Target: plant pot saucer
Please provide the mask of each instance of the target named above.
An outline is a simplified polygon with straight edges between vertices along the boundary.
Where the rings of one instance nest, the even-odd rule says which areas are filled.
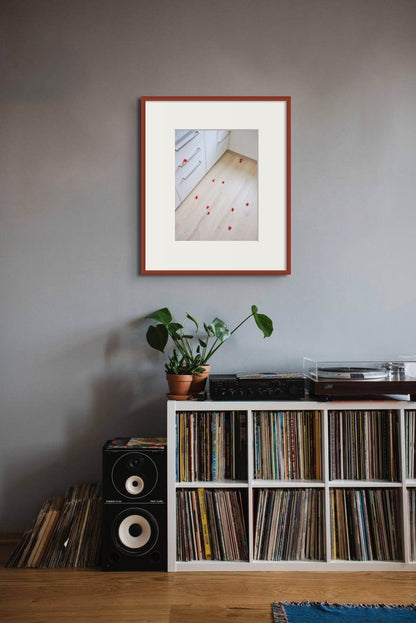
[[[179,395],[167,393],[166,395],[169,400],[173,400],[180,401],[188,400],[192,397],[191,396],[190,394],[184,395]]]

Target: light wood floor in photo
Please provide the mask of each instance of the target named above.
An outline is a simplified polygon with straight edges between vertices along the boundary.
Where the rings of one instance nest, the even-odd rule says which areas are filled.
[[[7,569],[0,566],[0,622],[5,623],[97,623],[231,623],[272,623],[271,601],[300,601],[304,600],[337,602],[407,604],[416,602],[416,577],[414,573],[356,572],[286,572],[196,573],[134,573],[130,572],[106,573],[97,570],[59,569],[55,570]],[[15,539],[0,543],[0,560],[3,565],[14,548]]]
[[[245,241],[258,239],[257,178],[257,161],[227,150],[223,155],[176,210],[175,215],[175,240],[180,241]]]

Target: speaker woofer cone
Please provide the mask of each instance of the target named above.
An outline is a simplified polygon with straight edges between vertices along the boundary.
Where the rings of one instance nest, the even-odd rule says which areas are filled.
[[[118,515],[113,522],[113,536],[115,545],[124,553],[136,556],[141,556],[152,550],[158,540],[159,532],[158,523],[152,514],[145,509],[137,508],[129,508]]]

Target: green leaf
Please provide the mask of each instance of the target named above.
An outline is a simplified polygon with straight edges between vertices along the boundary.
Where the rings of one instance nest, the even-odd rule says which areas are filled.
[[[205,323],[204,324],[204,328],[207,334],[207,335],[212,334],[212,335],[214,334],[213,330],[210,326]]]
[[[152,313],[151,315],[147,316],[148,319],[152,319],[156,320],[160,322],[166,326],[170,324],[172,320],[172,316],[171,313],[168,308],[162,308]]]
[[[178,333],[184,328],[181,324],[175,322],[171,322],[167,327],[169,334],[172,338],[174,340],[180,339],[182,337],[182,333]]]
[[[198,330],[198,324],[196,320],[187,312],[186,315],[186,317],[194,323],[196,327],[196,330]]]
[[[257,314],[258,310],[257,306],[253,305],[252,306],[251,308],[252,314]]]
[[[163,353],[168,340],[168,332],[166,328],[163,324],[157,324],[159,325],[149,327],[146,334],[146,338],[149,345],[153,348]]]
[[[270,336],[273,331],[273,324],[271,319],[267,316],[263,314],[254,313],[254,319],[258,328],[262,331],[265,338]]]
[[[207,348],[207,343],[200,339],[198,340],[200,345],[201,346],[204,348]]]
[[[229,338],[231,334],[228,328],[224,322],[220,318],[215,318],[208,327],[211,327],[212,331],[215,336],[220,342],[224,342]]]
[[[183,329],[183,325],[179,323],[175,322],[171,322],[169,325],[169,328],[175,331],[180,330],[178,329]]]

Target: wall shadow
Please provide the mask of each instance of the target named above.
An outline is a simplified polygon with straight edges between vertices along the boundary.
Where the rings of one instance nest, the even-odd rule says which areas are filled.
[[[27,456],[10,463],[3,477],[2,498],[5,504],[4,521],[0,521],[1,529],[7,531],[27,529],[35,518],[44,500],[55,495],[63,495],[69,486],[85,482],[96,482],[101,480],[102,447],[107,439],[116,437],[143,436],[166,436],[166,382],[164,378],[162,356],[148,347],[144,338],[144,319],[119,328],[108,335],[105,341],[104,356],[100,371],[89,380],[90,406],[87,412],[74,409],[68,411],[64,444],[51,450],[33,447],[28,450]],[[14,517],[12,524],[6,517]]]

